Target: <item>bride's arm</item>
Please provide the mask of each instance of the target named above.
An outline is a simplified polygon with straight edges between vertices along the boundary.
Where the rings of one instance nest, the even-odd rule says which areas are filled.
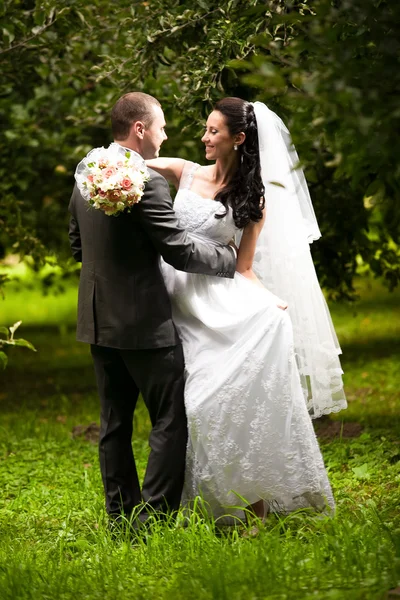
[[[256,248],[257,240],[264,224],[266,215],[266,210],[264,207],[262,219],[258,222],[252,221],[244,228],[238,251],[236,270],[237,271],[247,278],[250,279],[259,286],[264,287],[255,274],[252,269],[254,256]]]
[[[266,214],[266,210],[264,207],[262,219],[258,222],[254,222],[252,221],[244,228],[238,251],[236,270],[237,271],[260,287],[264,287],[260,280],[257,277],[252,269],[254,256],[258,237],[264,225]],[[289,306],[286,302],[278,298],[277,299],[277,306],[283,310],[284,310]]]
[[[165,157],[161,158],[158,158],[145,161],[147,166],[161,174],[168,181],[178,190],[180,180],[185,162],[185,159]]]

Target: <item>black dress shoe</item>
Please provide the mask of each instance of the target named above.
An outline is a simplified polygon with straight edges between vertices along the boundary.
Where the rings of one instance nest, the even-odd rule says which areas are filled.
[[[110,533],[113,538],[123,537],[129,534],[132,528],[130,517],[120,514],[109,515],[108,528]]]

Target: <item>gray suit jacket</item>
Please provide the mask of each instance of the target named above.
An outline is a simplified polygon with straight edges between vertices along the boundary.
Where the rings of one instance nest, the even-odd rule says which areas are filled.
[[[69,233],[71,247],[74,258],[82,264],[79,289],[77,333],[77,341],[120,349],[137,349],[165,347],[177,344],[179,340],[171,316],[170,301],[159,266],[160,253],[165,261],[178,270],[232,278],[235,271],[236,262],[233,249],[226,246],[214,246],[192,241],[178,223],[174,211],[167,181],[160,175],[149,168],[150,177],[141,200],[130,213],[124,213],[116,217],[107,215],[89,206],[75,186],[69,205],[71,215]]]

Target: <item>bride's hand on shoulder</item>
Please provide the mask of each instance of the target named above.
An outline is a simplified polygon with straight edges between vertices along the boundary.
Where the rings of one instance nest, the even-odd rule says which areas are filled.
[[[169,157],[164,157],[160,158],[157,158],[145,161],[147,166],[161,174],[170,183],[177,189],[178,189],[184,165],[186,161],[184,159]]]
[[[277,307],[283,310],[286,310],[288,307],[288,303],[282,300],[280,298],[277,304]]]

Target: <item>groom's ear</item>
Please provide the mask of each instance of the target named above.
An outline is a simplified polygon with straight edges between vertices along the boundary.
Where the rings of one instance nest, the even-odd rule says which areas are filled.
[[[145,127],[144,123],[140,121],[135,121],[137,122],[134,122],[131,128],[131,132],[133,132],[139,139],[143,139],[145,130]]]

